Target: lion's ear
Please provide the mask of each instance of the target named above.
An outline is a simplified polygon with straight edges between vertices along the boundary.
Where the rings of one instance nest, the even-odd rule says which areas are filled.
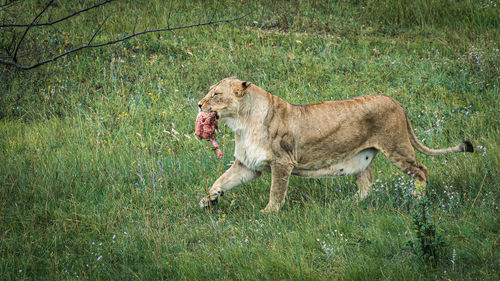
[[[235,95],[239,97],[243,97],[241,96],[245,95],[247,89],[251,84],[250,82],[244,81],[243,81],[241,85],[241,88],[235,91]]]

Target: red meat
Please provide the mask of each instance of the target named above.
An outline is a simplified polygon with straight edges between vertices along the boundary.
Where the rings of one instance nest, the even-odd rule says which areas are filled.
[[[210,141],[214,147],[217,152],[217,158],[221,158],[223,155],[216,140],[216,134],[215,136],[216,129],[220,134],[220,131],[217,126],[218,121],[216,112],[212,112],[208,113],[206,112],[200,111],[197,116],[195,123],[195,135],[203,139]]]

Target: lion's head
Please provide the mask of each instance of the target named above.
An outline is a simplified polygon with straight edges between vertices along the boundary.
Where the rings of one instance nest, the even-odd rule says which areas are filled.
[[[216,111],[218,118],[226,118],[231,117],[237,113],[242,99],[251,83],[239,79],[235,77],[230,77],[222,80],[211,87],[205,97],[200,100],[198,104],[201,111]]]

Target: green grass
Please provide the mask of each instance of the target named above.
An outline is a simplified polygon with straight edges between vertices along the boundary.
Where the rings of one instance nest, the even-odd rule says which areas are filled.
[[[54,37],[66,38],[74,45],[87,41],[107,13],[112,13],[96,43],[132,31],[137,14],[137,30],[164,26],[172,7],[171,26],[208,20],[213,10],[216,18],[231,18],[245,13],[249,16],[234,23],[147,35],[114,46],[84,51],[28,72],[1,67],[0,85],[0,277],[5,280],[343,280],[497,280],[499,275],[500,135],[500,55],[499,8],[491,1],[332,1],[288,2],[202,1],[164,3],[160,1],[122,1],[77,17],[69,24],[58,25],[59,34],[50,28],[34,29],[24,48],[38,49],[32,39],[47,38],[42,45],[57,52],[63,43]],[[431,157],[419,154],[420,161],[429,168],[430,214],[445,243],[435,265],[427,264],[406,245],[413,237],[411,216],[416,204],[406,190],[410,180],[380,155],[374,162],[374,193],[359,205],[354,196],[357,189],[351,177],[315,180],[292,177],[285,206],[278,215],[263,215],[259,212],[268,202],[270,175],[237,188],[225,196],[214,211],[199,210],[198,203],[218,176],[231,164],[234,147],[232,132],[225,126],[219,138],[224,158],[218,161],[209,144],[193,137],[197,103],[211,85],[224,77],[235,76],[252,82],[294,104],[347,98],[365,94],[383,94],[395,97],[404,105],[420,139],[430,147],[448,147],[469,138],[476,147],[476,153]],[[44,5],[43,1],[26,1],[16,6],[27,23]],[[73,9],[62,0],[52,11],[52,19]],[[138,177],[140,164],[144,181]],[[154,173],[158,181],[153,189]]]

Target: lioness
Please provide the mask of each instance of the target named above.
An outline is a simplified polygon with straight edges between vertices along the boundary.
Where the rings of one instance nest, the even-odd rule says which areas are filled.
[[[360,199],[364,199],[370,191],[371,177],[371,164],[378,151],[385,155],[396,167],[412,176],[416,181],[417,193],[421,194],[425,191],[428,173],[428,169],[417,160],[414,149],[427,155],[438,155],[455,152],[473,152],[473,145],[468,140],[454,147],[442,149],[431,149],[423,145],[414,134],[411,124],[401,104],[393,98],[380,95],[362,96],[346,100],[322,102],[303,106],[290,104],[276,96],[253,84],[231,76],[222,80],[210,88],[207,95],[197,104],[202,111],[215,111],[218,118],[234,131],[235,139],[235,162],[211,187],[208,195],[199,202],[201,208],[216,204],[220,196],[232,188],[242,183],[246,183],[260,176],[262,172],[270,172],[272,179],[269,202],[262,212],[279,211],[284,203],[290,174],[306,177],[322,177],[354,174],[359,187],[358,194]]]

